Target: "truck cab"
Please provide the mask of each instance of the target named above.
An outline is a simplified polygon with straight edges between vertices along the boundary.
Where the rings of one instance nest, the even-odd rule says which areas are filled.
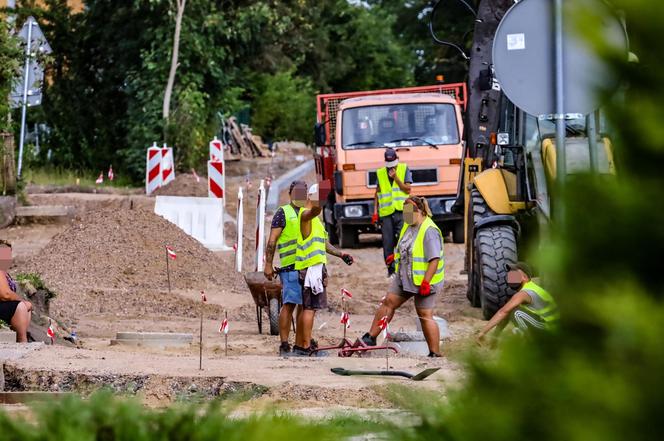
[[[331,190],[323,215],[328,235],[333,243],[338,242],[343,247],[357,247],[360,233],[376,233],[380,226],[372,225],[371,218],[374,211],[374,196],[377,186],[377,170],[384,165],[384,150],[389,147],[396,149],[400,162],[408,166],[413,178],[411,194],[427,197],[435,221],[444,232],[451,232],[455,241],[463,241],[463,217],[450,211],[456,199],[464,151],[462,114],[465,85],[459,84],[345,94],[322,95],[318,97],[318,109],[316,167],[319,181],[329,180]]]

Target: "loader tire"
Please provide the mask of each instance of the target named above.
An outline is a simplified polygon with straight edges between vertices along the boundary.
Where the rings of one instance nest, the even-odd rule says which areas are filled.
[[[279,300],[276,298],[271,298],[269,301],[269,306],[268,311],[270,327],[270,335],[279,335],[279,314],[280,316]]]
[[[508,287],[506,277],[507,273],[506,264],[512,264],[517,262],[517,246],[515,233],[511,226],[499,225],[481,229],[476,233],[475,242],[475,248],[477,268],[477,280],[479,284],[479,295],[483,318],[489,320],[511,297],[515,291]]]
[[[468,278],[467,285],[467,298],[473,307],[481,307],[480,283],[478,270],[477,255],[475,248],[475,238],[473,228],[476,222],[484,218],[494,215],[495,213],[491,210],[479,191],[476,188],[471,191],[467,217],[469,219],[468,228],[467,256],[471,261],[467,273]]]

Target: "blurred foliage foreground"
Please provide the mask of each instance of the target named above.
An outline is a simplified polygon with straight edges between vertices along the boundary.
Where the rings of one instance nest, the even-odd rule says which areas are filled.
[[[614,181],[599,181],[591,176],[579,176],[567,184],[565,220],[554,225],[553,240],[541,253],[540,261],[550,274],[561,309],[562,322],[558,333],[525,341],[506,341],[492,361],[471,359],[467,385],[445,401],[405,390],[395,393],[395,401],[419,415],[409,427],[382,432],[387,438],[421,440],[443,439],[456,440],[658,440],[662,438],[659,424],[664,406],[664,350],[662,326],[664,322],[662,256],[664,249],[664,172],[664,137],[660,126],[664,109],[664,59],[661,55],[664,11],[656,0],[616,0],[613,5],[625,12],[632,50],[641,61],[632,65],[609,51],[594,37],[592,28],[584,30],[618,73],[626,79],[626,99],[606,109],[616,131],[614,138],[619,176]],[[0,438],[11,439],[150,439],[146,432],[162,431],[153,439],[257,439],[269,434],[271,439],[290,437],[314,439],[354,434],[347,425],[313,426],[292,420],[278,420],[268,423],[261,420],[233,421],[202,416],[198,424],[192,411],[167,410],[163,415],[121,405],[104,407],[94,400],[88,405],[67,403],[53,408],[40,421],[39,431],[30,431],[23,425],[0,421]],[[86,430],[77,438],[66,431]]]

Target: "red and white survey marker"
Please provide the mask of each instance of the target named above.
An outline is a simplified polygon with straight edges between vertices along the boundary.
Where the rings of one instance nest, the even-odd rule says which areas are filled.
[[[166,246],[166,248],[167,254],[170,259],[175,260],[177,256],[173,249],[169,246]]]
[[[383,316],[380,320],[378,324],[378,325],[382,332],[383,338],[387,338],[388,332],[389,323],[388,318],[387,316]]]
[[[229,323],[227,319],[223,319],[220,326],[219,331],[219,333],[228,334],[229,330]]]
[[[102,184],[104,180],[104,175],[103,171],[102,171],[99,176],[95,182],[97,184]]]
[[[353,294],[344,288],[341,289],[342,298],[345,297],[351,299]]]
[[[49,327],[48,327],[46,332],[47,336],[51,339],[51,343],[54,344],[55,336],[55,331],[52,324],[49,324]]]
[[[347,327],[345,328],[350,328],[350,320],[349,313],[347,312],[343,312],[341,315],[340,323],[345,325]]]
[[[114,173],[111,165],[109,168],[108,174],[107,175],[109,180],[112,181],[114,180]]]

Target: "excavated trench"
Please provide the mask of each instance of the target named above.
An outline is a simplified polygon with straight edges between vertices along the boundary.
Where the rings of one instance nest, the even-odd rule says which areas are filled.
[[[180,401],[190,401],[214,399],[248,399],[260,397],[268,391],[266,387],[246,382],[227,382],[224,377],[198,377],[176,376],[97,374],[87,373],[24,369],[7,363],[3,367],[4,381],[4,391],[9,392],[27,392],[31,391],[48,392],[72,392],[85,396],[102,389],[109,390],[116,394],[133,395],[140,396],[145,401],[158,403]]]

